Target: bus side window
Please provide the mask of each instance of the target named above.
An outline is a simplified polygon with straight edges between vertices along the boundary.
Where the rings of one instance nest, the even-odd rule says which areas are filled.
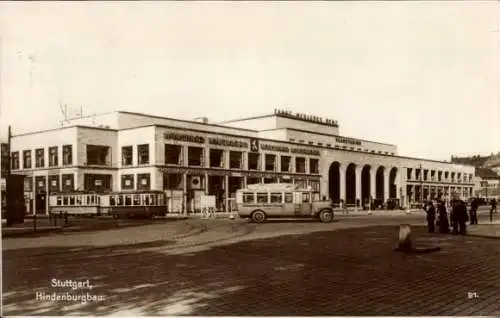
[[[255,202],[255,198],[254,193],[243,193],[243,203],[253,203]]]
[[[309,203],[310,201],[310,194],[307,192],[303,192],[303,196],[302,201],[304,203]]]
[[[110,206],[112,206],[116,205],[116,203],[115,196],[111,195],[109,197]]]
[[[257,203],[268,203],[268,193],[257,193]]]
[[[133,205],[141,205],[141,195],[139,194],[135,194],[133,197]]]
[[[146,195],[148,194],[144,195],[144,204],[145,206],[149,206],[150,204],[150,200],[151,202],[150,197],[150,195]]]
[[[293,193],[285,193],[285,203],[293,203]]]
[[[117,198],[117,204],[118,206],[122,206],[123,204],[123,197],[122,195],[118,195]]]
[[[283,197],[282,193],[271,193],[270,198],[271,199],[271,203],[278,204],[279,202],[279,204],[283,202]]]
[[[62,205],[62,197],[61,196],[57,196],[57,201],[56,205],[58,206]]]
[[[128,206],[132,205],[132,200],[131,195],[125,195],[125,205]]]
[[[70,196],[69,203],[69,205],[73,205],[71,206],[75,205],[75,197],[74,196]]]
[[[63,205],[66,206],[68,205],[68,197],[67,196],[63,196]]]

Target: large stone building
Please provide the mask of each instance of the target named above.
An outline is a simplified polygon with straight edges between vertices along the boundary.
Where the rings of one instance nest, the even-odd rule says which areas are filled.
[[[483,156],[475,155],[477,156],[460,157],[452,156],[451,161],[458,164],[466,164],[475,166],[474,196],[484,198],[488,200],[492,198],[500,199],[500,153]]]
[[[292,182],[319,192],[321,197],[329,198],[336,202],[343,200],[348,204],[360,204],[372,199],[380,203],[392,199],[405,204],[440,195],[455,193],[465,198],[473,194],[474,166],[399,156],[395,145],[381,143],[341,136],[337,121],[283,111],[277,111],[268,115],[213,124],[206,121],[189,121],[121,111],[75,119],[60,128],[15,135],[12,139],[12,172],[26,175],[25,191],[27,199],[42,202],[46,192],[158,190],[166,191],[170,211],[196,209],[199,196],[206,194],[216,195],[219,206],[228,199],[234,198],[237,189],[253,183]],[[37,210],[43,209],[43,205],[37,204]]]

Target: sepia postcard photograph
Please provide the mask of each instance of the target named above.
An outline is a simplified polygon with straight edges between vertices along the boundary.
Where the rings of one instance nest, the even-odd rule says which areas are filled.
[[[1,278],[1,316],[157,316],[320,316],[335,317],[374,316],[500,316],[500,108],[500,1],[6,1],[0,3]]]

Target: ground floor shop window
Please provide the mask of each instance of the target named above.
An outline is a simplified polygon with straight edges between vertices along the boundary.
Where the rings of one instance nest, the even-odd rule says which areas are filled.
[[[220,149],[210,149],[209,151],[209,155],[210,167],[215,168],[224,168],[224,151]]]
[[[247,180],[247,185],[256,184],[262,183],[261,182],[261,178],[252,177],[248,177]]]
[[[60,188],[59,175],[50,175],[48,180],[49,182],[49,190],[51,193],[60,192]]]
[[[264,183],[267,184],[273,183],[277,183],[277,179],[273,178],[264,178]]]
[[[202,166],[203,164],[203,148],[199,147],[189,147],[188,150],[188,165],[191,166]]]
[[[299,173],[305,173],[306,171],[306,159],[303,157],[296,157],[295,161],[296,163],[296,172]]]
[[[183,188],[183,175],[181,174],[165,173],[163,179],[163,188],[166,190],[182,190]]]
[[[100,174],[84,174],[84,190],[87,191],[103,192],[112,190],[112,175]]]
[[[126,174],[121,176],[121,186],[122,190],[133,190],[134,188],[134,175],[132,174]]]
[[[144,173],[146,174],[137,174],[137,190],[150,190],[151,186],[150,174],[148,173]]]

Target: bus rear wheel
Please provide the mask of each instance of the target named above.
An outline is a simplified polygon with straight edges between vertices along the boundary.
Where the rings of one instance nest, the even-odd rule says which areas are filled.
[[[261,223],[265,221],[266,217],[265,213],[263,211],[257,210],[258,211],[254,211],[251,216],[253,222],[257,223]]]
[[[320,210],[319,217],[320,221],[324,223],[328,223],[333,221],[333,212],[329,210],[322,210],[321,212]]]

